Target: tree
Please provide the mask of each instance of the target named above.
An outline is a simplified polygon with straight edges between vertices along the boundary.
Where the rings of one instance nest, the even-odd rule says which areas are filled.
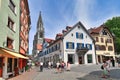
[[[120,49],[119,51],[120,45],[120,17],[113,17],[113,18],[106,21],[105,24],[115,36],[114,42],[115,44],[115,53],[116,51],[119,55],[120,53]]]

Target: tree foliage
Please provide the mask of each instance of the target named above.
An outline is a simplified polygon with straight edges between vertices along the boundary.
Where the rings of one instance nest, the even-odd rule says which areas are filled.
[[[115,36],[115,41],[114,39],[115,43],[115,51],[120,54],[120,48],[119,50],[120,46],[120,17],[113,17],[113,18],[106,21],[105,24]]]

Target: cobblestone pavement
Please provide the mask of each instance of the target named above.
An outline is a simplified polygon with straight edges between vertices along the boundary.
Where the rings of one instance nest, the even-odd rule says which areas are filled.
[[[10,80],[33,80],[36,76],[36,75],[40,73],[37,71],[39,69],[35,67],[29,71],[27,71],[15,77],[7,79]]]
[[[34,69],[29,72],[26,72],[16,77],[9,79],[10,80],[120,80],[120,68],[118,67],[112,68],[111,66],[110,76],[111,74],[110,78],[106,79],[101,78],[102,70],[100,69],[100,65],[82,65],[78,66],[74,66],[70,69],[72,70],[68,72],[69,71],[65,71],[61,73],[56,73],[56,69],[48,69],[44,68],[43,72],[41,72],[39,71],[39,67],[38,67]]]

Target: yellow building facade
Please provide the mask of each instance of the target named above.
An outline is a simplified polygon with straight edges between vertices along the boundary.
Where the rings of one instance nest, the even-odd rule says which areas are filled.
[[[114,42],[114,38],[112,34],[108,28],[106,26],[102,25],[99,27],[90,29],[89,31],[92,36],[95,40],[95,44],[96,54],[96,59],[97,63],[101,63],[105,60],[113,58],[114,59],[115,59],[115,55]]]

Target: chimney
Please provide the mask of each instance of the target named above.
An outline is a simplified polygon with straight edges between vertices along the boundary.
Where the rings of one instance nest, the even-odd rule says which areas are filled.
[[[66,29],[68,31],[73,27],[67,26]]]
[[[62,30],[62,32],[64,35],[67,31],[66,30]]]

